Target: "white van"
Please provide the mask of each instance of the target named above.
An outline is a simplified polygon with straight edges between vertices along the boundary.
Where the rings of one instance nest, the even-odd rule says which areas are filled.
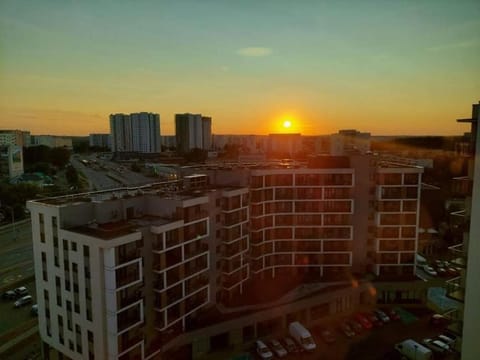
[[[402,342],[395,345],[395,348],[399,353],[412,360],[433,360],[433,355],[432,351],[428,348],[422,345],[411,339],[407,339]]]
[[[306,351],[313,351],[316,349],[316,345],[310,332],[299,322],[292,322],[289,326],[289,333],[294,340]]]
[[[263,341],[259,340],[257,340],[255,344],[257,353],[260,357],[261,359],[268,360],[272,360],[273,358],[273,354]]]

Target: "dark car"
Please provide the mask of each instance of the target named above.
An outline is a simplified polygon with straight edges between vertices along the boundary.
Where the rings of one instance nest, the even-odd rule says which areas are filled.
[[[17,299],[18,296],[17,295],[14,290],[10,290],[5,292],[2,294],[2,299],[11,300]]]
[[[355,320],[351,320],[346,323],[352,328],[352,329],[356,334],[360,334],[361,333],[363,328],[361,324],[357,321]]]
[[[282,339],[281,343],[283,344],[288,353],[297,353],[301,352],[301,350],[296,344],[293,339],[287,337],[283,339]]]
[[[377,310],[374,310],[374,314],[384,323],[386,323],[390,322],[390,317],[383,311],[379,309],[375,309]]]
[[[339,329],[347,338],[351,338],[355,336],[355,332],[349,324],[345,322],[344,322],[340,324]]]
[[[432,315],[429,322],[431,326],[438,327],[443,327],[449,324],[450,322],[448,318],[440,314],[436,314]]]
[[[390,310],[386,310],[386,314],[388,315],[391,320],[395,321],[400,320],[400,317],[397,312],[393,309],[388,309]]]
[[[385,324],[373,313],[365,313],[365,315],[375,328],[376,327],[381,327]]]

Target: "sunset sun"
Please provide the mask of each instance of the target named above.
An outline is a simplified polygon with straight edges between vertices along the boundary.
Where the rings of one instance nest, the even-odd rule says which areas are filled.
[[[291,127],[292,124],[290,120],[284,120],[283,123],[283,127],[287,129]]]

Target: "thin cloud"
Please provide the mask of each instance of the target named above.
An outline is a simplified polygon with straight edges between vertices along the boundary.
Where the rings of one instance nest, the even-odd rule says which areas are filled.
[[[471,40],[467,41],[453,43],[443,44],[427,48],[428,51],[432,51],[435,52],[448,50],[457,49],[468,48],[472,48],[477,46],[480,44],[476,41],[474,40]]]
[[[272,49],[271,48],[263,47],[245,47],[247,48],[242,48],[238,50],[237,49],[237,54],[244,56],[251,57],[262,57],[270,55],[272,53]]]

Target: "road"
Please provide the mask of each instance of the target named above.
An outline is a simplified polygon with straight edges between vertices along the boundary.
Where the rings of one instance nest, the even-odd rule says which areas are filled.
[[[31,222],[24,222],[15,226],[16,238],[12,228],[0,230],[0,261],[1,265],[0,270],[0,288],[8,287],[8,285],[19,280],[30,277],[34,274],[32,238],[31,231]]]
[[[70,161],[77,171],[83,173],[89,182],[90,190],[99,190],[115,188],[126,186],[142,185],[154,182],[154,179],[146,177],[140,173],[138,173],[131,171],[126,167],[105,159],[99,159],[95,154],[87,156],[85,155],[78,157],[72,157]],[[80,160],[86,160],[90,163],[87,166]]]

